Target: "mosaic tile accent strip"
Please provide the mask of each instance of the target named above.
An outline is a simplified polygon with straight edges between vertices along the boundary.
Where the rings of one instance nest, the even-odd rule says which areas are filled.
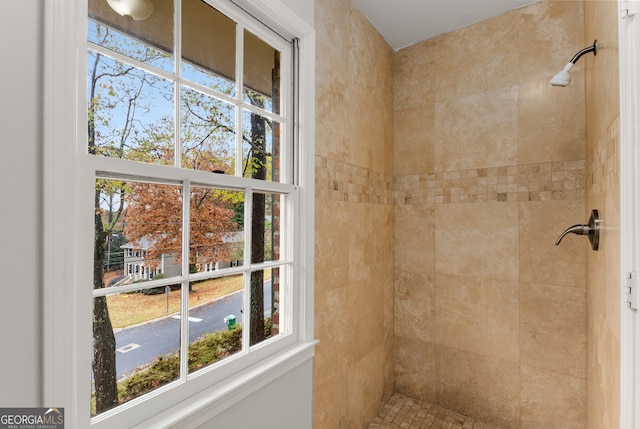
[[[394,201],[396,205],[417,204],[465,203],[480,202],[508,202],[543,200],[569,200],[585,198],[585,160],[558,162],[466,170],[420,175],[412,175],[395,177],[394,188]]]
[[[585,198],[585,160],[499,167],[415,175],[400,176],[393,178],[382,173],[316,155],[316,197],[324,200],[403,205],[412,204],[428,204],[552,200],[572,200]],[[614,165],[616,158],[607,158],[607,165]]]
[[[494,427],[475,420],[454,412],[432,404],[426,403],[397,393],[392,396],[379,413],[369,425],[367,429],[493,429]]]
[[[393,180],[391,176],[364,168],[322,157],[316,155],[316,197],[326,200],[386,204],[393,204]]]

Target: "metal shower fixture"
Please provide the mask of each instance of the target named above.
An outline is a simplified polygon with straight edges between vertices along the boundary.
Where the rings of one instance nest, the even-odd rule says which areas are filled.
[[[550,80],[551,85],[565,87],[571,82],[571,78],[569,72],[573,67],[580,57],[587,53],[592,52],[597,56],[597,40],[595,40],[592,46],[590,46],[579,51],[565,67]]]
[[[579,235],[587,235],[591,244],[592,250],[597,251],[599,247],[600,236],[601,220],[600,221],[598,210],[594,209],[593,208],[588,224],[576,224],[566,229],[558,238],[555,243],[556,246],[560,244],[562,240],[567,234],[571,233]]]

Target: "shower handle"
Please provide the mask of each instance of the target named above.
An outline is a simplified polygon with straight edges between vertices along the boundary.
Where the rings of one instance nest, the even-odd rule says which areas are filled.
[[[589,225],[583,224],[576,224],[566,229],[558,238],[554,244],[559,245],[561,241],[567,234],[572,233],[579,235],[588,235],[591,229]]]
[[[559,245],[562,240],[567,234],[572,233],[579,235],[588,235],[592,249],[597,251],[599,247],[600,220],[599,218],[598,211],[593,209],[588,224],[576,224],[566,229],[558,238],[555,243],[555,245]]]

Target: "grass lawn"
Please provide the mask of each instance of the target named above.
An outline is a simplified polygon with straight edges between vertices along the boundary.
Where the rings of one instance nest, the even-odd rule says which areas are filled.
[[[146,295],[139,293],[128,293],[112,295],[107,297],[108,306],[111,322],[114,329],[133,325],[175,313],[180,311],[181,295],[180,290],[172,290],[169,295],[168,306],[166,293],[155,295]],[[242,274],[228,277],[204,281],[193,285],[189,298],[189,307],[191,308],[242,289],[243,285]]]

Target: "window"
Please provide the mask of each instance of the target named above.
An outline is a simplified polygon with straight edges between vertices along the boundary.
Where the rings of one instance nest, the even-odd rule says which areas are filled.
[[[117,14],[105,0],[88,0],[82,7],[71,1],[46,6],[51,10],[79,10],[75,19],[86,29],[77,43],[78,79],[62,79],[77,94],[75,140],[51,125],[52,142],[48,192],[53,194],[57,184],[73,184],[66,195],[47,201],[45,210],[66,215],[68,236],[45,225],[45,242],[68,242],[74,250],[67,259],[59,258],[51,280],[46,281],[45,298],[69,311],[45,313],[47,345],[48,398],[65,397],[77,426],[130,427],[206,391],[208,398],[220,397],[230,383],[237,389],[248,389],[252,377],[273,371],[297,353],[311,358],[313,345],[311,284],[313,206],[311,121],[306,131],[307,149],[296,125],[305,122],[297,116],[298,48],[295,28],[282,37],[227,0],[179,0],[154,2],[151,16],[138,20]],[[47,90],[61,103],[69,93],[56,87],[52,76]],[[70,64],[58,57],[49,59],[59,78]],[[69,124],[69,111],[48,106],[45,111]],[[49,43],[74,57],[58,38]],[[50,13],[48,23],[74,14]],[[70,375],[73,383],[58,384],[54,380]],[[111,262],[114,254],[120,254],[120,266]],[[63,36],[73,33],[54,25]]]
[[[103,1],[88,0],[87,98],[87,146],[81,150],[91,155],[95,196],[93,202],[94,223],[93,332],[91,414],[95,416],[177,380],[187,380],[191,375],[251,351],[257,344],[292,333],[287,318],[292,259],[287,236],[291,232],[287,222],[294,215],[290,202],[296,196],[291,166],[281,160],[293,161],[289,125],[291,46],[257,26],[243,25],[202,0],[187,0],[157,3],[153,15],[139,22],[119,15]],[[121,235],[135,248],[135,274],[112,288],[106,285],[105,248],[113,235]],[[172,275],[150,282],[144,268],[156,269],[164,257],[173,268]],[[227,267],[211,275],[212,263]],[[230,269],[234,259],[242,260],[243,264]],[[136,343],[135,350],[118,348]]]

